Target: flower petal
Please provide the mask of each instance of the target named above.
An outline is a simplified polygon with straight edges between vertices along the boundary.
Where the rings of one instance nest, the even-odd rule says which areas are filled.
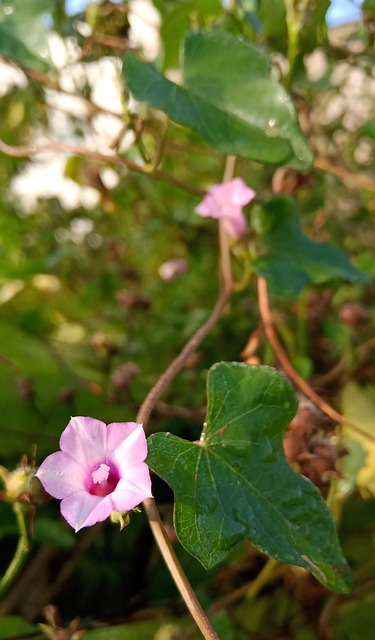
[[[239,238],[246,231],[247,225],[246,219],[242,211],[242,207],[250,202],[256,195],[255,191],[246,185],[244,181],[240,178],[236,178],[228,182],[221,184],[213,185],[206,194],[203,200],[196,208],[196,212],[203,217],[210,217],[222,220],[224,228],[231,237]]]
[[[132,509],[147,498],[152,497],[150,473],[149,469],[145,463],[141,463],[140,465],[137,465],[136,469],[132,475],[120,480],[115,490],[111,495],[114,510],[123,511],[127,511]]]
[[[113,509],[111,498],[111,494],[105,497],[95,496],[83,491],[62,499],[60,507],[61,513],[70,525],[77,531],[84,527],[91,526],[109,517]]]
[[[113,454],[113,459],[119,469],[121,477],[123,475],[122,470],[125,464],[125,470],[128,465],[133,465],[144,461],[147,456],[147,443],[145,434],[142,425],[135,423],[125,423],[123,424],[131,425],[128,430],[128,435],[118,445]],[[108,428],[112,426],[108,424]]]
[[[135,431],[139,430],[143,431],[142,425],[135,422],[115,422],[107,425],[107,454],[111,454],[113,452],[129,438]]]
[[[195,211],[203,217],[207,217],[218,218],[221,216],[221,209],[213,195],[209,191],[206,195],[200,204],[196,207]]]
[[[231,198],[234,204],[238,205],[243,206],[249,203],[256,196],[256,192],[252,188],[248,187],[244,181],[240,178],[237,178],[226,184],[231,185]]]
[[[226,217],[222,220],[224,228],[229,235],[235,238],[241,237],[245,232],[247,228],[247,222],[245,217],[240,208],[239,211],[235,210],[234,214]]]
[[[46,491],[55,498],[60,499],[73,494],[84,489],[85,469],[69,456],[63,452],[56,452],[47,457],[40,466],[36,474]]]
[[[77,416],[72,418],[63,432],[60,439],[60,446],[61,450],[85,467],[92,466],[98,461],[104,459],[106,454],[106,447],[107,429],[105,424],[101,421],[88,417]]]

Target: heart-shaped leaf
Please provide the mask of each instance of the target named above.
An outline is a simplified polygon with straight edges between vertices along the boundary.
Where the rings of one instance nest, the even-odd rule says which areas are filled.
[[[140,61],[133,52],[126,52],[123,70],[126,83],[135,97],[166,113],[177,122],[195,129],[209,145],[225,153],[236,154],[266,163],[287,164],[296,168],[305,168],[311,165],[313,157],[299,126],[297,117],[291,100],[281,85],[270,77],[271,69],[267,56],[255,45],[226,32],[210,32],[199,31],[187,33],[184,44],[182,85],[178,85],[170,81],[151,64]]]
[[[175,494],[175,523],[177,535],[185,548],[208,568],[221,561],[236,544],[246,537],[262,551],[280,561],[304,567],[326,586],[341,592],[347,592],[350,581],[350,573],[339,547],[335,526],[330,513],[317,488],[304,477],[293,472],[288,464],[283,451],[282,438],[284,430],[295,414],[297,401],[290,382],[276,370],[263,366],[254,367],[238,363],[218,363],[211,368],[208,381],[208,415],[199,444],[188,442],[170,434],[155,434],[149,437],[149,455],[147,461],[151,468],[171,486]]]
[[[289,197],[279,196],[269,200],[252,211],[254,228],[258,231],[262,255],[252,264],[256,273],[266,278],[271,291],[283,297],[293,298],[298,296],[304,286],[310,282],[320,283],[336,278],[341,278],[354,283],[363,283],[369,280],[367,274],[352,265],[347,254],[337,246],[327,243],[313,241],[304,235],[301,225],[301,213],[295,201]]]

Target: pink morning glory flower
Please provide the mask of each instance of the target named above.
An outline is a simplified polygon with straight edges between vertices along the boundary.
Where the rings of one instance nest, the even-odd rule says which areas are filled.
[[[245,184],[241,178],[236,178],[228,182],[212,186],[196,209],[196,212],[203,217],[210,217],[222,220],[224,228],[229,235],[237,239],[245,233],[247,226],[247,222],[243,213],[242,207],[250,202],[255,197],[256,192]]]
[[[61,435],[60,442],[61,450],[48,456],[38,469],[37,476],[48,493],[55,498],[61,499],[61,514],[76,531],[104,520],[114,511],[122,512],[131,510],[145,499],[152,496],[150,474],[148,466],[144,461],[147,455],[147,442],[142,425],[132,422],[106,424],[92,417],[73,417]]]

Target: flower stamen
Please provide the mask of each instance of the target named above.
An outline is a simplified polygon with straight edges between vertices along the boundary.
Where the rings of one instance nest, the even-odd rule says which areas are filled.
[[[96,485],[98,483],[100,484],[104,481],[108,479],[110,468],[108,465],[104,464],[100,464],[98,468],[94,471],[92,473],[92,477],[93,481]]]

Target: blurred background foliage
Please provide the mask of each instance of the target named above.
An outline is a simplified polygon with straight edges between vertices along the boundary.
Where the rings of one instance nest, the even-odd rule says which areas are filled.
[[[49,143],[72,144],[103,154],[116,153],[147,168],[162,148],[161,168],[165,174],[202,190],[221,181],[226,158],[208,147],[194,131],[166,121],[164,114],[132,103],[121,80],[121,61],[129,47],[176,79],[181,45],[188,29],[225,30],[257,43],[270,55],[274,76],[287,85],[316,158],[314,169],[299,172],[238,158],[235,172],[257,191],[260,203],[275,194],[293,196],[300,207],[302,228],[310,239],[338,244],[370,278],[367,284],[348,284],[338,280],[306,286],[296,301],[273,296],[274,321],[294,366],[326,398],[369,435],[362,437],[345,427],[343,433],[305,402],[287,434],[286,455],[328,495],[341,528],[342,545],[354,572],[354,589],[348,596],[332,595],[298,568],[277,566],[268,572],[263,556],[245,544],[224,564],[208,573],[176,544],[176,549],[205,608],[210,608],[221,639],[272,638],[358,640],[374,626],[375,433],[374,298],[375,255],[374,194],[375,89],[373,47],[375,28],[375,3],[366,0],[362,22],[327,29],[325,18],[330,3],[312,0],[172,1],[89,2],[84,8],[58,0],[52,2],[12,0],[0,2],[0,137],[7,145],[26,145],[31,153],[22,158],[0,155],[0,464],[13,470],[23,455],[38,462],[57,447],[58,437],[72,415],[92,415],[106,422],[132,420],[149,389],[212,309],[218,293],[218,244],[216,224],[193,213],[200,199],[188,190],[99,158],[56,150],[33,156],[34,149]],[[85,628],[87,640],[197,637],[152,542],[144,515],[136,512],[122,534],[110,523],[74,535],[60,518],[57,504],[50,503],[35,515],[35,545],[18,580],[0,604],[0,638],[40,635],[71,638]],[[216,361],[239,360],[251,333],[260,325],[255,278],[248,275],[241,245],[234,248],[234,272],[239,285],[222,319],[169,388],[154,412],[152,426],[196,440],[204,418],[206,370]],[[5,571],[16,545],[17,527],[11,507],[0,502],[1,569]],[[172,537],[171,492],[156,481],[154,489]],[[278,364],[264,336],[260,335],[257,356],[264,364]],[[181,273],[160,269],[169,260],[185,261]],[[53,602],[64,621],[58,621],[54,610],[44,608]]]

